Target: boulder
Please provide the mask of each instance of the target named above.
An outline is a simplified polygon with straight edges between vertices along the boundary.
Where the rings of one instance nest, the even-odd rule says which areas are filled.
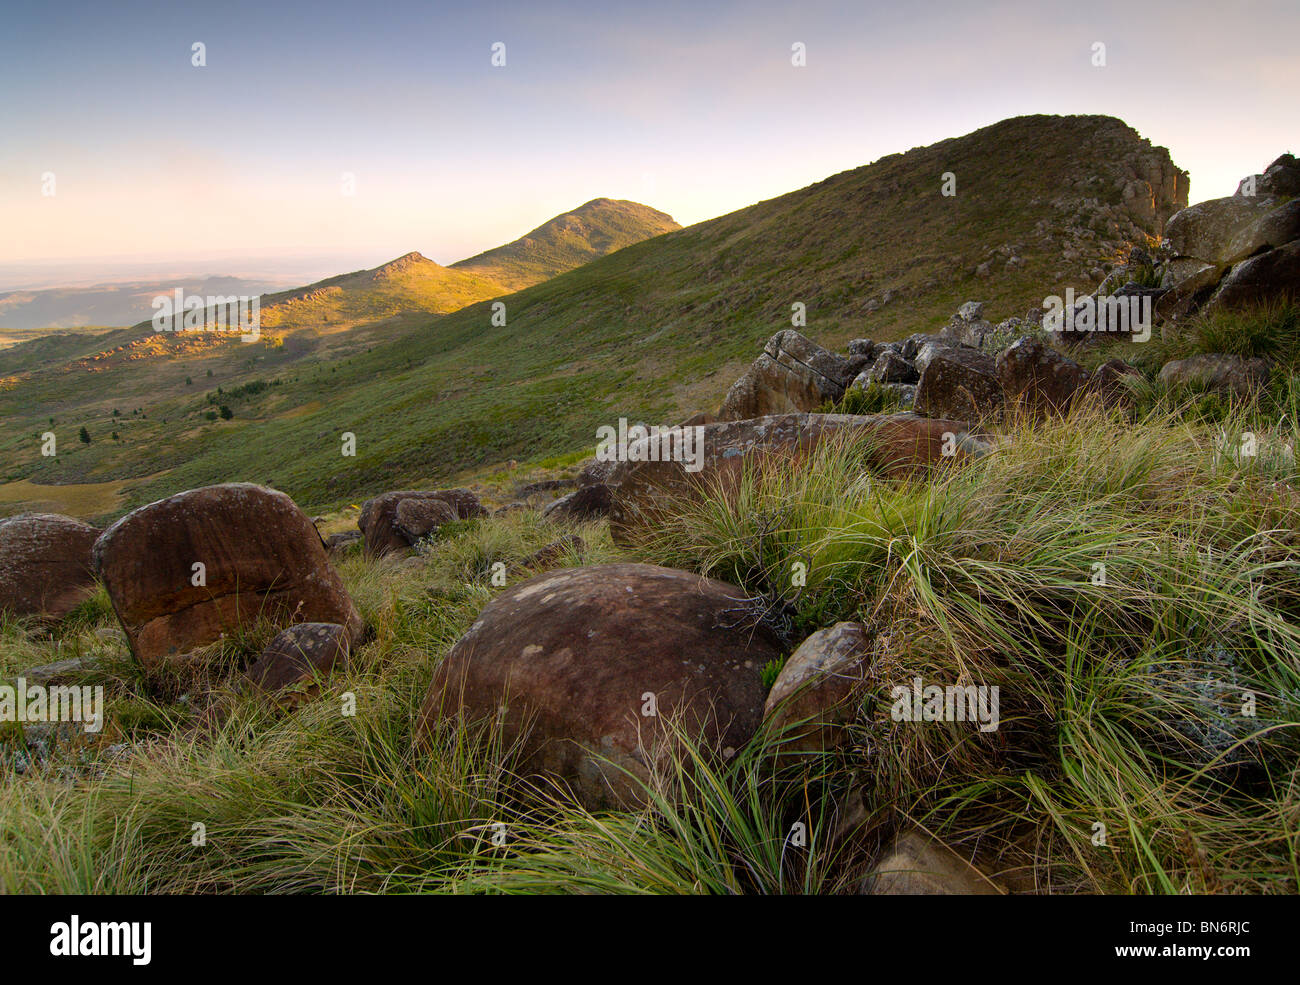
[[[931,417],[973,421],[998,415],[1002,410],[1003,396],[994,358],[977,350],[963,348],[948,350],[933,356],[920,378],[914,404],[919,413]]]
[[[456,519],[468,519],[487,514],[477,496],[466,488],[438,491],[391,491],[363,502],[358,524],[365,537],[365,549],[368,557],[379,557],[392,553],[403,553],[409,550],[418,538],[411,539],[397,526],[397,511],[400,504],[407,500],[438,500],[450,506]]]
[[[916,368],[901,356],[891,351],[886,350],[863,375],[867,382],[888,383],[914,383],[920,378]]]
[[[1267,167],[1263,174],[1252,176],[1254,188],[1249,190],[1255,195],[1274,195],[1284,197],[1300,195],[1300,165],[1292,154],[1283,154]],[[1251,178],[1243,179],[1234,195],[1239,196],[1246,195]]]
[[[969,301],[961,305],[944,330],[944,335],[956,341],[974,348],[983,348],[986,338],[995,332],[994,325],[983,317],[984,303],[975,301]]]
[[[295,691],[299,693],[287,697],[291,701],[305,693],[313,693],[317,682],[336,669],[345,669],[349,659],[351,642],[348,631],[344,626],[332,623],[301,623],[289,627],[275,636],[258,658],[251,663],[245,672],[244,679],[249,686],[267,694],[282,696],[282,692]]]
[[[611,503],[611,492],[609,486],[604,484],[590,484],[583,486],[549,504],[543,511],[543,516],[549,519],[563,519],[579,521],[598,518],[608,515]]]
[[[899,343],[891,343],[891,347],[895,347],[895,351],[909,362],[914,361],[920,351],[929,343],[937,343],[948,346],[952,346],[956,340],[946,335],[923,333],[916,333]]]
[[[1176,256],[1190,257],[1217,264],[1231,264],[1250,256],[1260,245],[1260,222],[1281,202],[1275,195],[1259,195],[1255,197],[1229,197],[1202,202],[1182,210],[1169,219],[1164,236]]]
[[[550,567],[570,553],[579,554],[585,549],[585,543],[581,537],[575,534],[570,534],[556,541],[549,543],[524,560],[519,567],[523,569],[537,569]]]
[[[736,488],[747,464],[774,462],[796,463],[828,436],[840,434],[872,435],[876,442],[867,465],[885,476],[915,475],[936,466],[988,451],[991,445],[969,434],[969,425],[955,420],[928,420],[907,413],[886,416],[856,415],[786,414],[735,422],[723,422],[705,427],[700,471],[688,472],[682,463],[671,461],[635,461],[630,448],[628,461],[619,463],[609,481],[612,494],[610,518],[612,536],[617,543],[631,545],[683,502],[706,494],[727,496]],[[953,449],[953,455],[944,455],[945,446]]]
[[[853,721],[857,711],[856,701],[861,695],[871,640],[865,625],[855,622],[842,622],[812,634],[788,658],[767,697],[764,708],[765,722],[782,740],[781,751],[786,752],[814,752],[840,745],[846,734],[845,726]]]
[[[1098,395],[1105,406],[1114,406],[1129,402],[1131,396],[1128,381],[1139,381],[1144,378],[1141,371],[1120,359],[1111,359],[1099,366],[1090,377],[1086,386],[1087,391]]]
[[[918,829],[903,832],[883,851],[872,871],[864,882],[861,892],[873,895],[1003,895],[1003,889],[985,876],[968,861],[949,848]]]
[[[1224,278],[1206,306],[1207,310],[1238,310],[1269,303],[1300,300],[1300,239],[1281,247],[1250,258],[1234,267]]]
[[[1158,375],[1160,380],[1174,387],[1194,385],[1215,391],[1246,397],[1267,386],[1270,374],[1268,361],[1260,358],[1246,358],[1234,355],[1214,353],[1197,355],[1165,364]]]
[[[577,478],[578,487],[607,483],[616,463],[612,461],[602,461],[594,458],[585,462]],[[683,427],[696,425],[683,424]]]
[[[362,630],[362,619],[327,557],[325,547],[311,522],[286,494],[260,486],[240,483],[198,488],[136,509],[113,524],[94,544],[95,568],[105,584],[131,650],[147,670],[183,656],[259,619],[283,626],[295,622],[339,623],[354,641]]]
[[[744,375],[730,388],[718,413],[720,421],[742,420],[791,411],[814,411],[828,401],[839,401],[851,379],[848,361],[813,342],[794,330],[788,329],[777,333],[768,341],[763,352]]]
[[[400,501],[394,512],[393,527],[412,545],[434,533],[444,525],[457,519],[456,511],[449,503],[440,499],[408,498]]]
[[[848,353],[852,356],[864,356],[870,359],[875,359],[878,347],[874,341],[870,339],[854,339],[849,342],[847,346]]]
[[[361,543],[364,535],[358,530],[352,530],[335,533],[328,536],[325,541],[327,550],[331,556],[343,555],[352,545]]]
[[[1027,336],[1016,341],[997,356],[995,362],[997,376],[1007,400],[1035,413],[1058,412],[1067,410],[1076,392],[1088,382],[1089,374],[1087,370],[1040,340]]]
[[[491,601],[438,667],[421,711],[416,741],[425,741],[439,722],[456,718],[498,725],[504,747],[517,749],[519,772],[558,778],[588,807],[640,807],[644,801],[640,785],[664,765],[674,743],[666,722],[700,744],[705,751],[726,758],[750,738],[761,722],[764,694],[761,669],[782,653],[781,645],[741,588],[693,574],[645,564],[609,564],[549,571],[512,587]]]
[[[59,620],[94,594],[96,589],[91,549],[100,532],[97,528],[68,517],[54,514],[23,514],[0,521],[0,610],[17,617],[35,617],[42,620]]]
[[[1210,296],[1226,268],[1222,265],[1206,262],[1192,258],[1173,259],[1166,265],[1161,286],[1167,289],[1156,303],[1155,313],[1159,318],[1169,322],[1180,320],[1195,312]]]

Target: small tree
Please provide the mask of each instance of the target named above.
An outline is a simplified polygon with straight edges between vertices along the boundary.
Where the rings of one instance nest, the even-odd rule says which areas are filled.
[[[91,442],[91,438],[85,426],[81,426],[79,433],[79,440],[83,443],[89,444]]]
[[[226,405],[221,405],[219,411],[221,419],[226,420],[232,419],[233,415],[233,411]]]

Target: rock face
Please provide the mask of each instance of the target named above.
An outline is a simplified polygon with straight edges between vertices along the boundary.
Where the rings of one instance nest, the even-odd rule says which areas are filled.
[[[0,610],[16,616],[55,620],[63,618],[95,592],[95,578],[92,568],[92,547],[100,533],[98,529],[68,517],[54,514],[25,514],[0,521]]]
[[[391,491],[363,502],[358,524],[365,537],[365,549],[367,556],[374,558],[393,553],[405,553],[419,538],[411,538],[398,526],[398,507],[406,501],[438,501],[450,507],[455,519],[467,519],[486,514],[477,496],[469,490],[455,489],[439,491]],[[407,516],[413,518],[416,514],[412,506]]]
[[[324,545],[311,522],[284,493],[251,484],[226,484],[193,490],[141,507],[118,520],[94,543],[94,563],[107,588],[131,650],[147,669],[183,656],[260,617],[284,624],[306,621],[339,623],[354,641],[362,630],[362,619],[327,557]]]
[[[921,376],[915,399],[916,411],[929,417],[976,421],[1000,414],[1003,402],[1003,393],[994,358],[975,349],[959,348],[940,352],[931,359]]]
[[[523,582],[494,599],[439,666],[423,706],[418,734],[425,737],[436,723],[462,714],[467,720],[499,722],[505,744],[520,743],[521,770],[561,778],[588,807],[637,806],[643,798],[631,776],[646,779],[670,751],[665,719],[724,758],[751,737],[761,720],[764,694],[760,670],[782,652],[777,638],[761,623],[739,587],[687,573],[645,564],[613,564],[552,571]]]
[[[1239,356],[1215,353],[1198,355],[1167,363],[1159,372],[1159,379],[1173,386],[1199,385],[1208,389],[1242,397],[1246,397],[1267,385],[1269,377],[1269,366],[1266,360],[1257,358],[1247,359]]]
[[[725,495],[739,482],[747,463],[770,460],[796,460],[808,454],[823,438],[837,434],[874,435],[876,443],[868,464],[883,475],[906,475],[989,451],[989,444],[970,435],[969,425],[957,420],[919,418],[911,413],[887,416],[853,415],[791,414],[705,425],[701,471],[688,473],[681,462],[665,461],[621,461],[611,476],[611,534],[618,544],[632,544],[677,503],[702,495],[706,488]],[[954,454],[944,454],[947,446]]]
[[[1258,304],[1286,300],[1300,300],[1300,239],[1283,247],[1253,257],[1238,265],[1226,276],[1208,304],[1208,308],[1238,309]]]
[[[1254,198],[1234,197],[1206,201],[1182,210],[1171,218],[1165,230],[1165,237],[1175,254],[1217,264],[1232,264],[1248,257],[1260,247],[1268,244],[1266,233],[1268,225],[1265,221],[1280,202],[1275,196],[1259,196]]]
[[[836,746],[844,736],[844,726],[852,720],[856,712],[855,698],[859,697],[869,652],[870,638],[864,625],[856,622],[843,622],[811,634],[786,661],[765,702],[765,720],[784,740],[780,749],[785,752],[813,752]]]
[[[794,330],[788,329],[775,334],[768,342],[763,352],[744,375],[729,390],[718,413],[719,421],[735,421],[794,411],[815,411],[828,400],[839,401],[852,378],[850,364],[846,359],[821,347]]]
[[[1086,385],[1089,375],[1086,369],[1037,339],[1025,337],[1012,344],[995,358],[996,371],[1006,399],[1036,413],[1061,412],[1068,408],[1076,392]]]
[[[864,882],[862,892],[873,895],[1002,895],[1001,888],[982,875],[976,868],[949,848],[918,830],[910,830],[901,834],[885,849],[872,872]]]
[[[341,625],[330,623],[302,623],[290,627],[279,633],[245,672],[245,679],[249,685],[267,694],[277,695],[303,685],[310,685],[337,669],[346,669],[351,649],[348,630]]]

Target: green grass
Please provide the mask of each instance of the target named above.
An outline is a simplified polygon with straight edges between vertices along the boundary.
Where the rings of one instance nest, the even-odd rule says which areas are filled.
[[[925,481],[881,480],[863,472],[864,445],[826,441],[799,470],[751,467],[733,495],[684,505],[663,531],[631,556],[726,578],[792,611],[798,637],[845,618],[865,621],[874,639],[869,682],[846,748],[780,766],[780,736],[761,734],[726,765],[682,742],[675,761],[647,782],[644,811],[590,813],[513,774],[513,755],[490,734],[446,725],[423,752],[411,748],[412,724],[436,663],[496,592],[487,576],[499,560],[520,580],[522,559],[571,530],[584,537],[583,564],[620,558],[603,524],[555,525],[526,510],[459,525],[412,559],[345,557],[339,569],[375,635],[316,699],[284,714],[213,679],[187,681],[161,700],[127,658],[100,595],[53,635],[10,621],[0,626],[5,675],[72,651],[94,656],[110,697],[106,733],[0,785],[0,887],[9,892],[842,892],[856,888],[876,846],[898,825],[919,824],[980,857],[993,874],[1021,889],[1069,893],[1298,892],[1297,788],[1300,737],[1300,547],[1293,457],[1235,457],[1215,429],[1171,412],[1141,419],[1080,406],[1066,420],[1014,421],[999,451]],[[988,734],[958,723],[898,723],[889,716],[890,687],[916,676],[930,683],[980,683],[1001,688],[1001,728]],[[227,709],[219,730],[207,737],[193,725],[209,702]],[[1295,440],[1293,424],[1260,435],[1261,444]],[[808,562],[807,586],[790,585],[791,560]],[[342,715],[344,693],[356,695],[357,715]],[[261,638],[228,643],[248,656]],[[192,845],[196,822],[205,825],[206,845]],[[1240,714],[1247,692],[1255,697],[1255,716]]]

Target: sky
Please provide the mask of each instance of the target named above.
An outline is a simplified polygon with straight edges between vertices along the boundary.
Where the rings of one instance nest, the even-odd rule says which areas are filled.
[[[420,3],[124,2],[6,1],[0,24],[0,269],[51,264],[70,271],[111,261],[138,265],[225,257],[233,267],[309,255],[344,269],[372,266],[414,249],[444,264],[508,241],[593,197],[630,198],[667,212],[686,226],[779,195],[885,156],[1028,113],[1109,114],[1123,119],[1191,172],[1191,201],[1232,194],[1238,179],[1299,145],[1300,2],[1265,2],[895,2],[529,2]],[[1094,66],[1093,43],[1105,44],[1106,65]],[[804,45],[806,65],[791,64],[794,44]],[[492,65],[496,43],[504,44],[505,65]],[[195,66],[194,44],[203,44],[205,65]]]

